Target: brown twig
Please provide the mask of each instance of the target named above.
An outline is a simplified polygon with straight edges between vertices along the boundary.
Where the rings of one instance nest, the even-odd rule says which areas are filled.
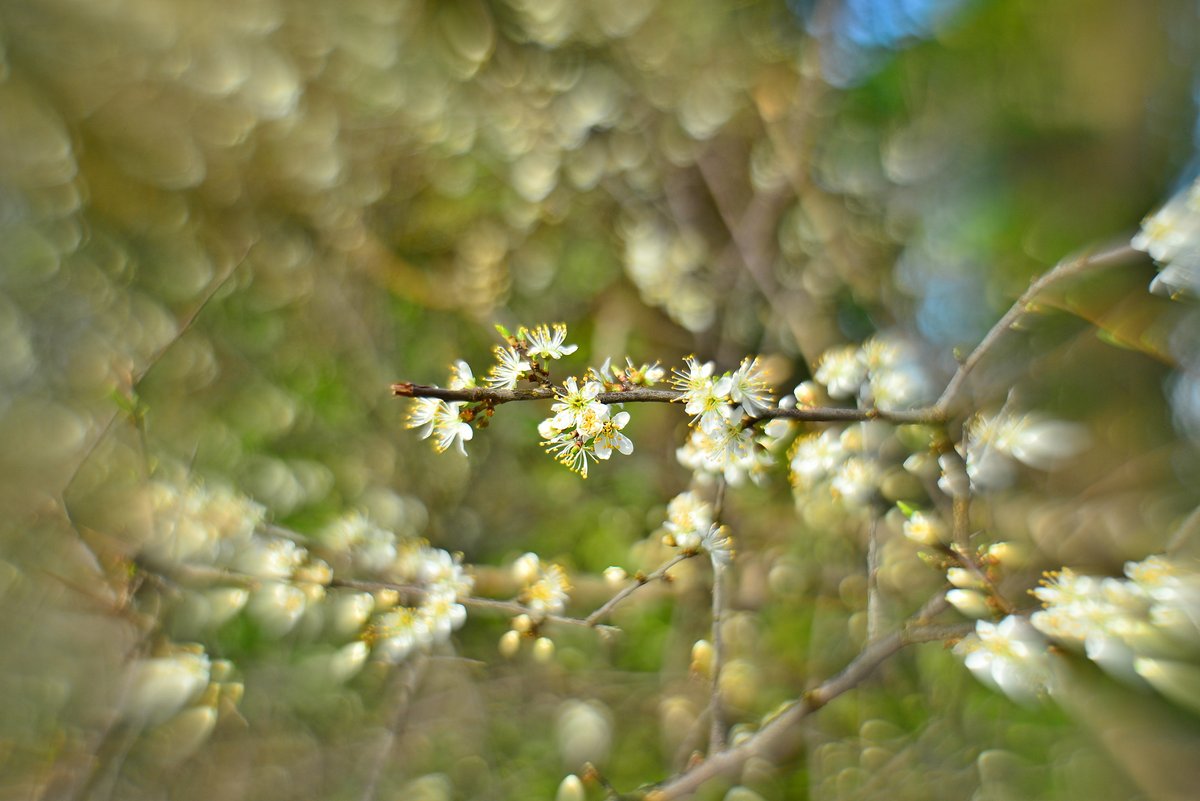
[[[683,552],[676,555],[651,573],[644,576],[635,577],[635,582],[619,591],[606,602],[583,619],[583,624],[592,627],[599,627],[599,621],[605,618],[615,607],[629,596],[643,587],[666,577],[670,569],[682,562],[698,554],[695,552]]]
[[[937,423],[943,419],[930,409],[890,411],[870,408],[862,409],[842,407],[785,408],[769,409],[748,420],[750,424],[773,419],[786,419],[807,422],[853,422],[879,420],[901,424],[910,423]],[[455,402],[485,402],[495,405],[524,401],[550,400],[557,397],[553,389],[540,387],[505,390],[481,387],[458,389],[452,389],[409,382],[398,382],[391,385],[392,396],[415,398],[434,398]],[[603,404],[658,402],[667,403],[680,400],[682,391],[670,389],[632,388],[628,390],[603,392],[594,399]]]

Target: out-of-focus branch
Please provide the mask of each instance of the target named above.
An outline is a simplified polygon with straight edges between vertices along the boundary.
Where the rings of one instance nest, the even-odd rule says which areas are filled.
[[[195,565],[176,565],[172,566],[140,561],[139,566],[142,571],[151,575],[169,587],[174,584],[229,584],[251,588],[271,580],[226,569]],[[424,587],[380,580],[365,580],[334,577],[330,582],[330,586],[364,591],[391,590],[410,596],[421,596],[425,591]],[[469,608],[498,611],[513,615],[527,614],[532,616],[536,613],[525,605],[518,602],[469,596],[459,597],[458,602]],[[602,625],[588,619],[550,614],[541,614],[538,619],[550,623],[595,629],[606,635],[618,633],[621,629],[608,625]]]
[[[650,574],[635,577],[635,582],[619,591],[606,602],[583,619],[584,625],[602,628],[609,628],[599,625],[599,621],[604,619],[613,609],[630,595],[647,585],[667,577],[668,571],[679,563],[697,555],[697,552],[684,552],[676,555]]]
[[[937,418],[945,418],[952,414],[967,377],[987,354],[1009,331],[1015,327],[1030,310],[1030,305],[1038,295],[1048,287],[1062,280],[1093,269],[1117,265],[1143,255],[1125,243],[1108,249],[1096,252],[1088,251],[1079,256],[1063,260],[1052,269],[1036,279],[991,329],[960,365],[943,392],[931,410]]]
[[[882,610],[882,605],[879,590],[880,549],[879,544],[879,514],[873,512],[869,526],[867,548],[867,638],[868,642],[875,640],[879,635]]]
[[[708,754],[711,756],[726,748],[726,725],[720,687],[721,674],[724,664],[724,655],[722,629],[726,604],[725,584],[726,580],[726,566],[714,559],[712,563],[713,571],[712,602],[712,624],[711,640],[712,648],[710,702],[710,732]],[[722,476],[718,481],[716,495],[713,507],[714,522],[720,525],[723,513],[727,483]]]
[[[757,732],[735,747],[713,755],[686,771],[644,791],[641,796],[647,801],[669,801],[690,796],[708,781],[719,776],[731,775],[741,768],[748,759],[755,757],[778,762],[789,749],[788,736],[807,717],[840,696],[860,685],[880,665],[908,645],[952,639],[963,636],[971,630],[972,624],[932,625],[924,622],[945,608],[944,596],[940,593],[930,600],[904,627],[868,644],[842,671],[793,702]]]

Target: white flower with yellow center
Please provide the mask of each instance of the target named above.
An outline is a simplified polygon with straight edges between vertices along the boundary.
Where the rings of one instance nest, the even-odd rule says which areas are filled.
[[[560,323],[552,326],[540,325],[531,330],[522,328],[520,332],[524,335],[527,345],[527,354],[531,357],[541,356],[557,360],[562,357],[574,353],[579,346],[573,344],[569,345],[564,344],[567,334],[566,326]]]
[[[685,412],[693,416],[693,425],[700,424],[701,426],[719,416],[728,413],[729,397],[731,389],[731,378],[727,375],[716,379],[712,377],[714,366],[711,362],[701,364],[693,357],[688,357],[685,361],[686,371],[674,370],[675,376],[672,380],[673,386],[682,393],[677,400],[685,404]]]
[[[459,389],[476,388],[476,383],[472,369],[466,361],[460,359],[455,361],[451,368],[448,384],[449,389]]]
[[[520,595],[520,600],[536,615],[561,614],[565,608],[566,601],[571,588],[564,570],[558,564],[550,564],[540,569],[538,579],[525,588]]]
[[[694,492],[688,491],[679,494],[669,502],[667,509],[667,519],[663,527],[668,531],[672,543],[685,550],[693,549],[699,546],[701,536],[713,523],[711,505]]]
[[[732,537],[728,533],[727,527],[713,523],[701,539],[699,546],[709,553],[715,570],[731,565],[734,555],[734,543]]]
[[[460,408],[465,404],[461,402],[448,403],[441,401],[435,415],[433,428],[436,435],[434,446],[438,452],[443,452],[455,445],[462,456],[466,456],[465,441],[473,439],[473,430],[470,425],[462,420],[460,416]]]
[[[600,431],[595,435],[594,448],[597,458],[607,460],[614,449],[625,455],[631,454],[633,450],[633,442],[621,432],[630,419],[628,412],[621,411],[604,422]]]
[[[764,372],[757,357],[746,357],[730,378],[729,395],[735,403],[740,403],[747,414],[756,416],[768,410],[773,404],[772,391],[764,376]]]
[[[1051,678],[1048,654],[1045,641],[1025,619],[1010,615],[997,625],[981,620],[976,623],[976,632],[963,639],[954,649],[955,653],[965,657],[965,665],[981,681],[1020,702],[1030,702],[1046,691]]]
[[[815,380],[826,387],[828,394],[834,398],[848,398],[856,396],[867,376],[867,366],[864,362],[860,350],[853,346],[842,346],[827,350],[821,358],[814,376]]]
[[[551,410],[554,414],[552,427],[561,432],[580,425],[580,418],[590,411],[592,415],[589,419],[594,423],[608,415],[607,407],[595,399],[603,391],[603,386],[597,381],[587,381],[581,388],[576,378],[570,377],[565,380],[562,390],[555,390],[559,400],[552,405]]]
[[[487,379],[488,386],[494,389],[514,389],[518,381],[522,379],[528,371],[532,369],[530,362],[518,351],[511,347],[503,348],[498,346],[493,349],[497,363],[491,367]]]

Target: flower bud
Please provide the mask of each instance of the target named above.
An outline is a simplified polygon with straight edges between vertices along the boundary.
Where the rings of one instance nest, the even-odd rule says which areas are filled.
[[[984,595],[978,591],[965,589],[956,589],[946,592],[946,600],[965,616],[975,619],[985,619],[991,616],[991,610]]]
[[[555,797],[555,801],[584,801],[585,795],[583,784],[579,777],[574,774],[568,774],[562,781],[559,786]]]
[[[610,566],[604,570],[603,575],[607,584],[614,589],[618,587],[627,579],[628,575],[624,569],[618,566]]]
[[[521,584],[526,585],[531,584],[537,580],[540,568],[540,560],[538,556],[532,552],[528,552],[517,558],[514,562],[512,568],[512,574],[515,580]]]
[[[978,574],[974,572],[961,567],[952,567],[947,570],[947,579],[953,586],[960,589],[977,590],[981,590],[986,589],[986,583]]]
[[[692,647],[690,669],[693,674],[706,678],[711,676],[712,665],[714,652],[711,643],[703,638],[695,642]]]
[[[506,658],[512,658],[519,651],[521,639],[520,633],[515,630],[509,630],[500,638],[498,648],[500,654]]]
[[[533,656],[536,661],[544,663],[550,662],[554,658],[555,647],[553,641],[547,637],[539,637],[535,642],[533,648]]]

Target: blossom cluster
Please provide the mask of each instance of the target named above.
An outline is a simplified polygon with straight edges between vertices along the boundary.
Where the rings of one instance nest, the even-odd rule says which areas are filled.
[[[929,377],[921,365],[920,354],[912,344],[896,336],[878,335],[867,340],[859,346],[849,345],[835,347],[826,351],[819,360],[814,375],[815,381],[824,386],[829,396],[836,399],[857,398],[863,406],[890,411],[914,407],[929,400],[932,388]],[[803,384],[795,392],[803,404],[811,399],[811,389]]]
[[[265,636],[280,637],[298,632],[304,639],[325,638],[336,644],[323,665],[324,674],[341,681],[355,674],[369,656],[388,661],[400,660],[416,649],[442,643],[465,621],[466,609],[459,601],[471,592],[472,582],[458,558],[413,536],[398,536],[355,511],[327,524],[312,545],[333,561],[380,580],[382,588],[372,593],[335,586],[333,566],[300,543],[301,536],[264,526],[262,506],[229,491],[196,485],[183,491],[161,482],[153,486],[152,500],[157,523],[141,554],[152,566],[174,571],[202,568],[209,571],[202,587],[179,594],[170,617],[172,632],[195,637],[207,636],[243,612]],[[401,605],[401,592],[395,586],[418,599],[410,605]]]
[[[965,444],[959,451],[965,461],[966,472],[972,487],[978,490],[1004,489],[1015,481],[1016,463],[1043,470],[1050,469],[1084,449],[1088,443],[1086,429],[1081,425],[1047,418],[1034,413],[1021,414],[1002,412],[995,415],[976,415],[967,427]],[[950,487],[943,486],[950,494],[954,494]]]
[[[892,429],[887,424],[876,422],[865,422],[839,428],[829,428],[819,433],[802,436],[794,442],[789,452],[789,472],[800,503],[802,496],[819,488],[823,488],[846,505],[854,507],[865,504],[875,497],[884,469],[878,455],[884,440],[890,438]]]
[[[984,681],[1017,699],[1028,699],[1053,687],[1048,648],[1050,642],[1082,653],[1113,677],[1138,687],[1152,687],[1167,698],[1200,713],[1195,687],[1200,686],[1200,570],[1162,556],[1152,556],[1143,561],[1125,564],[1125,578],[1099,577],[1079,574],[1067,568],[1050,573],[1033,593],[1044,606],[1027,619],[1012,614],[997,624],[978,621],[975,633],[962,641],[955,650],[965,656],[967,667]]]
[[[454,446],[462,456],[466,455],[465,443],[473,438],[474,430],[464,418],[464,410],[467,404],[461,401],[451,402],[436,398],[419,398],[414,400],[406,424],[408,428],[417,429],[421,439],[432,437],[435,450],[441,453]],[[452,364],[447,384],[450,389],[462,389],[475,388],[477,384],[472,370],[467,362],[459,360]]]
[[[668,505],[663,538],[664,544],[686,554],[704,551],[709,554],[715,567],[725,567],[731,563],[734,555],[734,544],[727,528],[714,520],[712,505],[692,491],[684,491],[671,500]]]
[[[365,634],[376,658],[392,662],[401,661],[415,651],[429,648],[449,640],[451,633],[461,627],[466,619],[466,609],[461,602],[473,589],[473,579],[466,572],[459,557],[415,537],[401,537],[375,524],[361,513],[353,512],[329,523],[322,532],[322,542],[348,556],[359,571],[377,577],[388,584],[403,587],[416,601],[402,605],[400,592],[386,589],[372,593],[354,593],[346,602],[343,612],[347,619],[347,627],[366,626]]]
[[[711,362],[702,363],[694,357],[687,357],[682,370],[675,370],[672,384],[680,393],[678,401],[684,404],[685,412],[692,416],[689,438],[677,452],[677,460],[699,477],[721,476],[730,484],[740,484],[747,476],[757,481],[763,477],[772,460],[762,446],[762,440],[748,423],[774,405],[772,389],[766,379],[765,369],[757,357],[746,357],[735,371],[715,376],[715,365]]]
[[[558,399],[551,407],[553,415],[540,423],[538,429],[544,448],[562,464],[583,477],[587,477],[589,460],[608,460],[614,450],[626,455],[632,453],[633,443],[622,431],[631,417],[624,410],[611,415],[609,406],[596,400],[605,387],[598,381],[586,379],[581,387],[576,378],[570,376],[556,393]]]
[[[197,750],[213,732],[222,710],[236,707],[243,695],[244,685],[234,678],[234,667],[228,660],[213,660],[199,643],[163,643],[153,654],[131,661],[125,673],[125,690],[119,712],[122,721],[141,729],[154,729],[156,737],[152,742],[157,747],[159,759],[172,763],[185,759]]]
[[[1162,268],[1151,284],[1151,291],[1173,295],[1188,293],[1195,295],[1200,293],[1200,180],[1180,191],[1158,210],[1144,219],[1141,228],[1131,241],[1131,246],[1149,254]]]
[[[529,552],[517,558],[512,565],[512,573],[521,588],[517,599],[530,611],[515,616],[511,623],[511,628],[502,635],[499,646],[501,654],[510,658],[518,652],[523,641],[533,640],[533,657],[539,661],[549,661],[554,655],[554,643],[550,638],[541,635],[540,629],[547,616],[564,613],[571,588],[565,571],[559,564],[543,562],[537,554]]]

